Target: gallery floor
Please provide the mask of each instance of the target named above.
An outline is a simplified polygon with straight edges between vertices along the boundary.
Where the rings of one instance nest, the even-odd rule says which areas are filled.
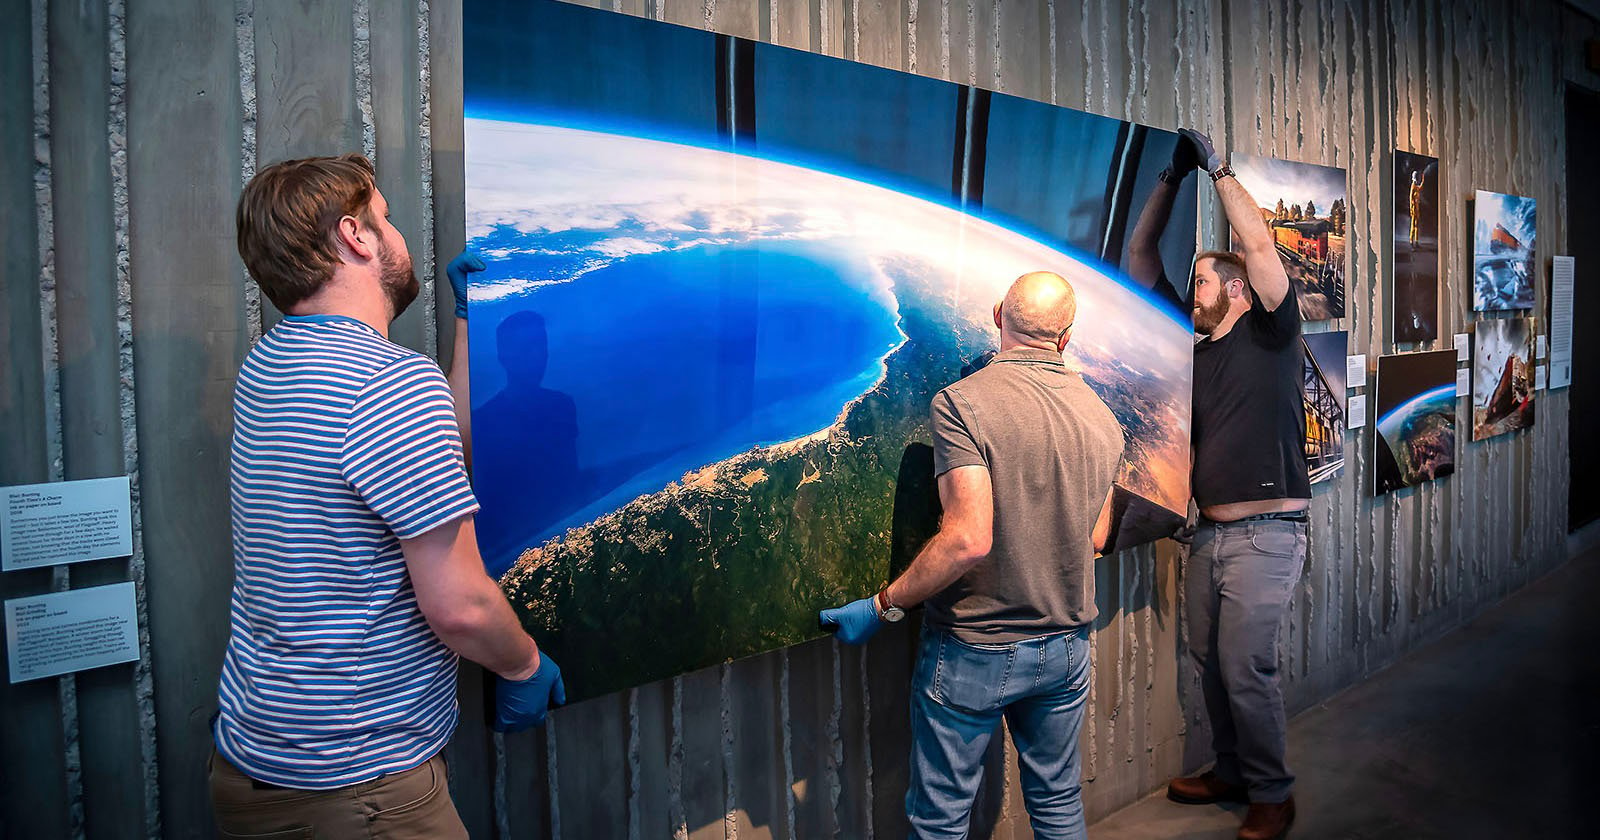
[[[1595,793],[1587,789],[1600,747],[1600,550],[1591,550],[1450,634],[1422,648],[1381,673],[1294,718],[1290,731],[1290,764],[1297,774],[1297,819],[1291,838],[1564,838],[1593,837]],[[1243,816],[1243,806],[1183,806],[1166,801],[1163,790],[1090,826],[1092,840],[1192,840],[1233,837]]]

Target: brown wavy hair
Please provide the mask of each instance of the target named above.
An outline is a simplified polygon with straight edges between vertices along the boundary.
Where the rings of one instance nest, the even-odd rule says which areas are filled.
[[[362,154],[348,154],[336,157],[317,157],[283,161],[260,170],[243,189],[236,212],[238,250],[247,270],[273,305],[283,312],[316,293],[331,278],[340,261],[335,231],[340,219],[351,215],[369,227],[378,227],[370,207],[375,191],[374,165]]]

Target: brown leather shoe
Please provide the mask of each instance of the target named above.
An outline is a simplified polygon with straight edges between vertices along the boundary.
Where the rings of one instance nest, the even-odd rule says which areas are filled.
[[[1247,790],[1244,785],[1232,785],[1221,780],[1214,771],[1208,771],[1198,776],[1175,778],[1169,783],[1167,797],[1172,801],[1184,804],[1210,804],[1218,802],[1229,802],[1244,803],[1248,802]]]
[[[1285,835],[1293,822],[1295,813],[1293,796],[1281,803],[1251,803],[1246,818],[1237,835],[1238,840],[1277,840]]]

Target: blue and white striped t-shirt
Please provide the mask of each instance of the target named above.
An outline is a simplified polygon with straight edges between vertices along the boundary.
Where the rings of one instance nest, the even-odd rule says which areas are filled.
[[[416,767],[442,748],[456,727],[456,655],[432,632],[418,606],[399,543],[478,509],[467,479],[451,393],[438,367],[426,357],[391,343],[369,326],[346,316],[287,317],[256,344],[242,366],[235,390],[235,426],[231,457],[231,506],[235,580],[231,605],[231,632],[222,672],[215,738],[219,753],[252,778],[289,787],[319,789],[348,785]]]

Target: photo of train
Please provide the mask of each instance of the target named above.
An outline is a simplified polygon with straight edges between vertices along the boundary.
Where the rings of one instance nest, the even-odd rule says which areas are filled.
[[[1345,229],[1347,210],[1345,171],[1341,169],[1235,153],[1231,162],[1238,178],[1259,205],[1263,222],[1268,226],[1295,291],[1304,321],[1317,321],[1343,317],[1345,308]]]

